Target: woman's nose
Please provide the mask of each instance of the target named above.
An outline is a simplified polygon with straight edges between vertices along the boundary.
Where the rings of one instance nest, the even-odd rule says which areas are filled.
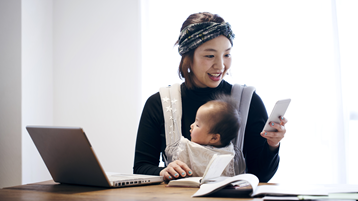
[[[225,67],[224,60],[222,58],[218,58],[216,62],[215,63],[214,68],[218,70],[223,71],[223,70]]]

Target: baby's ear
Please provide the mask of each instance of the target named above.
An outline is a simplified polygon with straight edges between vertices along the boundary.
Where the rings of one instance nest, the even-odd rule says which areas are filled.
[[[210,144],[216,146],[220,146],[221,144],[221,135],[219,134],[211,134]]]

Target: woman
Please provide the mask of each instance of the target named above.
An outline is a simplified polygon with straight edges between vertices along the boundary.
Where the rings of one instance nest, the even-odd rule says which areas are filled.
[[[179,52],[182,57],[179,67],[179,75],[186,80],[181,86],[182,110],[182,135],[190,140],[190,126],[195,120],[196,112],[200,106],[211,100],[214,95],[218,93],[231,94],[232,85],[222,79],[231,66],[231,57],[230,52],[232,47],[234,35],[231,30],[230,25],[223,20],[220,16],[209,13],[197,13],[189,16],[182,26],[180,36],[178,41],[179,47]],[[170,163],[167,167],[158,167],[160,157],[160,153],[163,153],[166,146],[163,111],[160,95],[161,94],[157,93],[148,98],[143,110],[138,130],[135,153],[134,168],[134,173],[139,174],[162,175],[165,180],[169,180],[192,175],[192,170],[185,164],[178,160]],[[271,126],[277,129],[277,132],[261,132],[264,125],[268,117],[266,110],[262,101],[258,95],[254,93],[251,100],[245,133],[243,151],[246,162],[246,172],[254,174],[259,178],[260,182],[267,182],[272,178],[278,168],[279,160],[279,142],[283,138],[286,131],[284,126],[287,121],[283,117],[280,124],[271,124]]]

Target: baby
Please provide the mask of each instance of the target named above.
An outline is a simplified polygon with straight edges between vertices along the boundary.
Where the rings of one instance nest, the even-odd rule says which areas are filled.
[[[190,126],[191,140],[188,139],[182,136],[179,137],[178,141],[172,144],[166,148],[166,155],[165,159],[167,164],[175,160],[179,160],[187,164],[189,168],[193,170],[193,174],[190,176],[201,177],[203,176],[207,166],[214,154],[229,154],[236,155],[235,148],[231,141],[238,135],[239,127],[239,115],[236,106],[236,100],[230,96],[224,95],[218,95],[215,99],[208,102],[201,106],[197,111],[194,123]],[[222,175],[225,176],[234,176],[235,174],[234,160],[229,163]]]
[[[230,96],[224,95],[220,95],[214,100],[208,102],[200,107],[197,112],[196,116],[195,121],[190,127],[191,137],[191,141],[203,145],[210,145],[216,147],[224,147],[229,145],[231,141],[237,136],[239,129],[239,122],[240,120],[238,112],[236,108],[236,100]]]

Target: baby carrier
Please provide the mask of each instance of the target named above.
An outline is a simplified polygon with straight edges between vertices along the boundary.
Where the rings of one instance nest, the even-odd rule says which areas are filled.
[[[244,173],[246,168],[245,159],[243,155],[243,145],[247,118],[253,92],[254,92],[256,88],[248,86],[235,84],[232,88],[231,94],[238,102],[237,109],[241,118],[240,127],[237,137],[233,139],[229,146],[218,148],[211,146],[203,146],[190,141],[182,136],[181,127],[182,109],[180,85],[175,83],[174,85],[160,88],[159,92],[162,102],[163,112],[165,123],[166,146],[164,158],[166,165],[175,160],[180,160],[187,164],[194,172],[193,176],[203,176],[206,167],[212,157],[215,153],[220,154],[226,154],[230,153],[235,155],[234,160],[227,166],[222,175],[225,176],[232,176]]]

